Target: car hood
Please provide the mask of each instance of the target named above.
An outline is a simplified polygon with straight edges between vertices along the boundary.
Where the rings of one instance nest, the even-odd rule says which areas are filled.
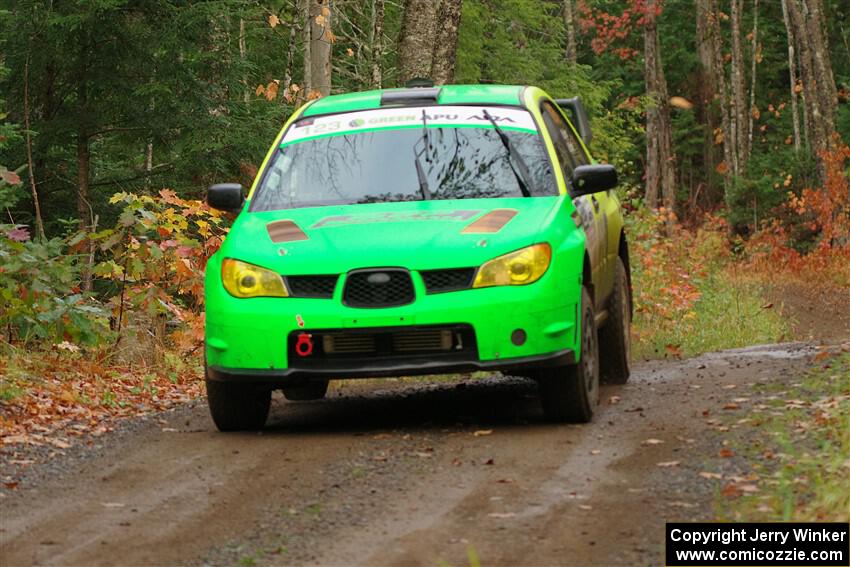
[[[414,270],[477,266],[494,257],[540,241],[541,232],[551,225],[566,197],[441,200],[316,207],[263,212],[244,212],[237,218],[222,247],[220,254],[269,268],[286,275],[330,274],[370,267],[403,267]],[[468,225],[495,211],[494,224],[498,227],[499,221],[511,217],[501,228],[494,232],[463,232]]]

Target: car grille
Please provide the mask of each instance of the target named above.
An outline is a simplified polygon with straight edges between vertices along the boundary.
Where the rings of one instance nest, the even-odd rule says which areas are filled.
[[[461,268],[459,269],[450,269],[423,271],[421,273],[426,289],[429,294],[461,290],[469,288],[472,284],[475,273],[475,268]]]
[[[309,276],[287,276],[286,281],[287,287],[292,297],[311,298],[323,298],[327,299],[332,298],[339,275],[311,275]]]
[[[305,330],[295,330],[290,333],[288,339],[288,354],[291,367],[322,367],[323,361],[338,361],[353,360],[366,361],[402,358],[406,360],[411,358],[436,356],[447,357],[477,357],[477,349],[474,331],[470,325],[464,324],[449,325],[351,329]],[[296,348],[300,335],[308,335],[314,347],[310,355],[300,356]]]
[[[398,269],[379,269],[375,270],[363,270],[350,273],[346,278],[343,301],[347,306],[355,307],[376,308],[398,306],[412,303],[415,296],[412,282],[409,271]]]

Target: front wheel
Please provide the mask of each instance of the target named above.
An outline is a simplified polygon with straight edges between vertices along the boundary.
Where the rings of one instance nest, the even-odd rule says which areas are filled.
[[[581,296],[580,359],[577,364],[546,369],[539,378],[542,405],[546,417],[552,421],[584,423],[591,421],[599,396],[599,355],[593,303],[587,289],[583,287]]]
[[[265,424],[270,409],[271,391],[266,389],[261,389],[249,384],[242,384],[231,382],[220,382],[207,379],[206,383],[207,399],[212,419],[219,430],[223,432],[234,431],[254,431],[262,429]]]

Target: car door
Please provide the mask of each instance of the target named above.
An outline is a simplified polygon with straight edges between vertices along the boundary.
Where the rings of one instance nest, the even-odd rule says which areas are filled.
[[[607,194],[603,193],[578,197],[573,200],[575,207],[581,218],[586,237],[588,254],[590,259],[593,282],[595,289],[596,308],[602,308],[601,302],[608,296],[612,282],[606,275],[608,260],[607,250],[608,244],[608,224],[602,202]],[[545,100],[541,104],[541,113],[559,159],[569,191],[572,190],[570,178],[575,167],[590,163],[589,158],[576,137],[574,131],[561,111],[551,101]]]

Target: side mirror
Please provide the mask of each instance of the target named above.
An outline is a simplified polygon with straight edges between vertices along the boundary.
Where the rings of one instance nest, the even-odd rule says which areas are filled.
[[[212,185],[208,188],[207,197],[207,202],[210,207],[226,212],[237,213],[242,209],[245,200],[241,184],[235,183],[221,183]]]
[[[571,194],[574,198],[595,193],[604,191],[615,187],[618,183],[618,176],[614,166],[607,164],[595,164],[593,165],[582,165],[575,168],[573,172],[571,181],[572,189]]]

